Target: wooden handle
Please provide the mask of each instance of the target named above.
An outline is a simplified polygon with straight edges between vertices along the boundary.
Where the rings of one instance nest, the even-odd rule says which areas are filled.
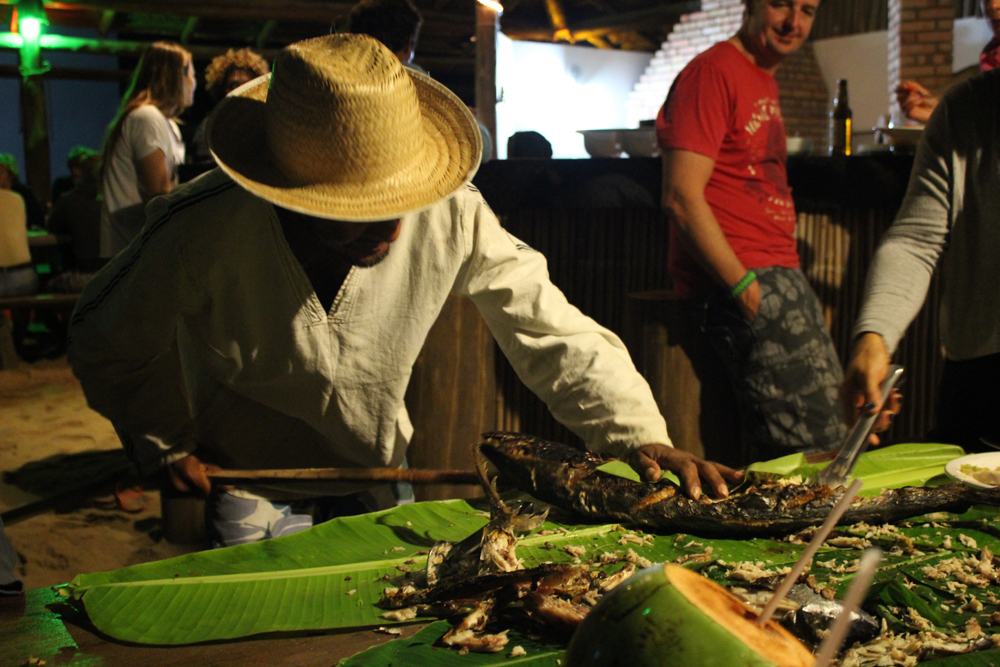
[[[479,485],[479,479],[475,472],[459,470],[435,470],[388,468],[306,468],[301,469],[233,470],[218,470],[206,472],[207,476],[215,480],[242,481],[254,480],[309,481],[390,482],[402,481],[418,484],[462,484]]]

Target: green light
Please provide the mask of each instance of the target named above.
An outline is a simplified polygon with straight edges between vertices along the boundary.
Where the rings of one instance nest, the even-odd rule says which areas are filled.
[[[24,17],[18,21],[18,31],[25,40],[32,41],[38,40],[41,34],[41,20],[31,17]]]

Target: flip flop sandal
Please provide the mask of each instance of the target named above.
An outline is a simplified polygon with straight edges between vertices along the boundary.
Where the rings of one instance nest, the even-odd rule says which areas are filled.
[[[118,507],[125,512],[134,513],[141,512],[146,506],[146,501],[141,484],[137,484],[126,482],[120,482],[116,484],[115,493]]]

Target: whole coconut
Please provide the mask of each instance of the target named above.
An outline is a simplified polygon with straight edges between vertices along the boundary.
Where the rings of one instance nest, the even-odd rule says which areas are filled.
[[[696,573],[674,564],[656,564],[637,573],[605,595],[587,616],[572,638],[562,665],[569,667],[609,667],[618,665],[632,667],[812,667],[814,660],[812,654],[793,636],[778,624],[770,621],[762,627],[757,624],[758,615],[725,589]]]

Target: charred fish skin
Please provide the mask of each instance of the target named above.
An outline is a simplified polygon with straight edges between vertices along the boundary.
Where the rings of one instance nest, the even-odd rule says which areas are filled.
[[[504,479],[540,500],[595,520],[708,536],[755,537],[779,536],[821,524],[844,492],[843,488],[809,485],[765,485],[739,490],[723,500],[713,500],[704,495],[697,501],[689,499],[668,483],[640,483],[604,473],[596,469],[613,458],[579,450],[569,446],[515,433],[492,432],[484,434],[479,449],[497,468]],[[1000,506],[1000,490],[973,488],[958,483],[938,488],[910,487],[886,490],[874,497],[858,497],[842,517],[840,524],[892,522],[936,511],[963,512],[973,505]]]

